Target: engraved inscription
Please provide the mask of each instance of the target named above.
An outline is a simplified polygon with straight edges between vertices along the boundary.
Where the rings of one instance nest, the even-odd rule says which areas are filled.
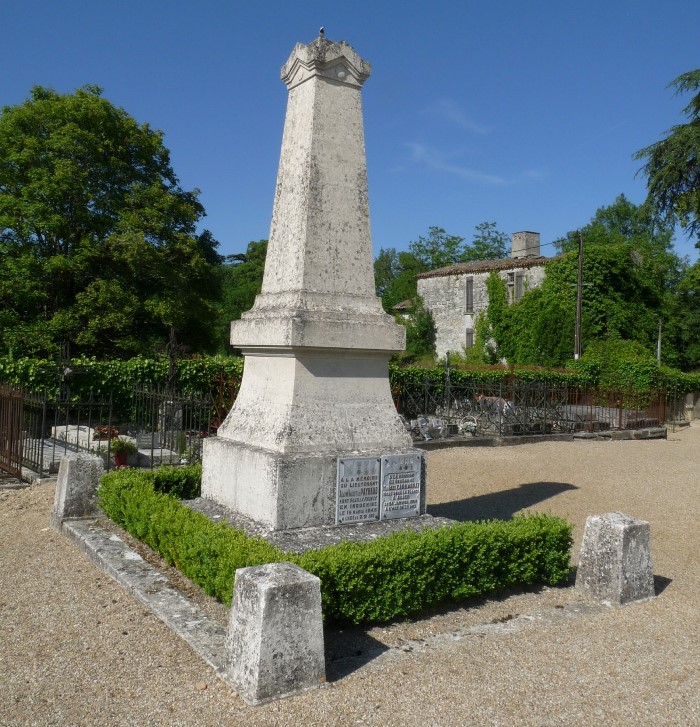
[[[379,519],[380,459],[376,457],[348,458],[338,459],[336,513],[336,524],[343,524],[375,521]]]
[[[380,519],[389,519],[416,516],[420,514],[421,474],[422,456],[418,454],[407,454],[403,455],[388,455],[382,456]]]

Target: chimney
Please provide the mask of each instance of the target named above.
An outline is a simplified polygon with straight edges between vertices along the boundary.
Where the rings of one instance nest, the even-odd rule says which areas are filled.
[[[526,231],[512,233],[512,258],[515,259],[533,257],[540,257],[540,233]]]

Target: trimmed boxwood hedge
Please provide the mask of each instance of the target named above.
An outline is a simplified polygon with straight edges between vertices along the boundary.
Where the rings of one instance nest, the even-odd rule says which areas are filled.
[[[282,561],[293,562],[320,578],[325,621],[354,624],[389,621],[447,601],[460,601],[472,597],[498,593],[509,588],[542,584],[555,585],[568,580],[572,525],[561,518],[547,515],[518,516],[508,521],[466,522],[420,532],[404,531],[364,543],[344,542],[300,555],[282,552],[260,538],[252,537],[225,524],[214,524],[206,517],[185,507],[174,493],[189,497],[198,495],[200,471],[198,467],[161,469],[155,472],[130,469],[115,471],[104,476],[98,493],[101,507],[114,521],[155,550],[209,594],[230,605],[236,568]]]

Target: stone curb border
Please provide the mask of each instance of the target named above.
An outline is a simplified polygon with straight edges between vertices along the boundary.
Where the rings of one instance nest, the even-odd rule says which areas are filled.
[[[95,565],[119,583],[122,587],[159,618],[192,648],[231,689],[224,670],[225,642],[228,629],[212,619],[187,597],[167,584],[167,578],[128,546],[119,536],[104,528],[93,518],[63,520],[61,532],[76,543]],[[377,648],[365,653],[360,657],[349,655],[328,665],[330,681],[334,682],[333,674],[343,662],[354,672],[378,668],[388,660],[398,658],[407,653],[416,653],[448,647],[465,639],[504,635],[540,624],[556,624],[562,621],[587,617],[609,610],[609,606],[595,603],[574,601],[563,606],[540,609],[502,621],[477,625],[451,632],[436,634],[423,639],[407,641],[396,646]],[[342,672],[348,674],[347,666]]]
[[[666,426],[660,427],[650,427],[634,430],[607,430],[599,432],[584,432],[536,435],[515,435],[484,437],[465,437],[414,441],[414,446],[419,449],[430,450],[460,447],[494,447],[557,441],[595,440],[603,441],[666,439],[668,431]]]
[[[62,532],[77,544],[93,563],[110,576],[166,624],[179,636],[223,679],[224,657],[224,646],[227,629],[213,620],[201,609],[181,593],[167,585],[167,578],[129,547],[122,539],[104,528],[95,519],[73,519],[62,521]]]

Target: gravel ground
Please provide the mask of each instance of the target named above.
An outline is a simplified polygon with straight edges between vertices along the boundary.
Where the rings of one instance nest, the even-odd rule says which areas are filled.
[[[256,708],[249,708],[164,625],[92,565],[70,542],[47,527],[54,489],[47,485],[0,492],[0,725],[202,725],[591,725],[700,725],[700,533],[700,423],[661,440],[608,442],[552,442],[501,448],[448,449],[429,453],[429,500],[431,513],[461,519],[507,517],[526,508],[566,516],[575,523],[573,563],[577,556],[586,515],[617,510],[651,521],[654,568],[659,596],[654,600],[616,609],[584,609],[568,618],[542,618],[542,609],[569,615],[570,605],[583,603],[571,588],[546,589],[436,612],[423,619],[370,628],[327,632],[331,682],[321,690]],[[489,628],[466,630],[478,624],[495,624]],[[356,662],[335,660],[349,653]]]

